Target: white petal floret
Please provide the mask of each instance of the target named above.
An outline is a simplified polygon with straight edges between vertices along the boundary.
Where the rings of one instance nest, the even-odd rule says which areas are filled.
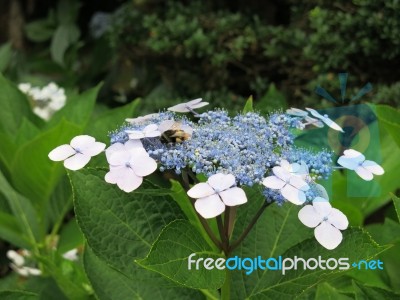
[[[90,136],[86,135],[82,135],[75,137],[71,140],[70,144],[65,144],[57,147],[51,151],[48,155],[49,158],[54,161],[64,161],[64,165],[67,169],[74,170],[78,170],[82,168],[90,161],[91,157],[95,156],[104,151],[106,145],[104,143],[96,142],[94,138]]]
[[[208,105],[208,102],[202,102],[202,98],[197,98],[199,99],[195,99],[188,102],[178,104],[167,109],[170,111],[183,113],[192,111],[193,110]]]
[[[138,140],[128,140],[125,144],[119,143],[115,143],[106,150],[106,154],[107,160],[110,165],[110,170],[105,176],[105,181],[112,184],[116,184],[122,190],[128,193],[133,191],[141,185],[143,181],[143,177],[152,174],[157,168],[157,164],[155,160],[151,158],[142,146],[141,142]]]
[[[346,230],[349,224],[346,216],[342,212],[337,209],[333,208],[327,200],[320,197],[313,200],[313,204],[304,206],[298,213],[299,220],[306,226],[314,229],[314,234],[317,241],[325,248],[331,250],[336,248],[342,242],[342,234],[340,230]]]
[[[235,186],[235,177],[230,174],[217,173],[209,177],[208,181],[196,184],[187,192],[188,196],[192,198],[197,199],[195,203],[195,209],[202,217],[206,219],[215,217],[221,214],[225,211],[225,206],[235,206],[243,204],[247,202],[247,198],[243,189]]]
[[[338,164],[347,169],[355,171],[357,175],[359,175],[363,180],[369,181],[373,179],[374,175],[380,175],[384,174],[384,169],[379,165],[375,162],[370,160],[366,160],[364,155],[358,151],[351,149],[349,149],[344,151],[343,155],[338,158]]]

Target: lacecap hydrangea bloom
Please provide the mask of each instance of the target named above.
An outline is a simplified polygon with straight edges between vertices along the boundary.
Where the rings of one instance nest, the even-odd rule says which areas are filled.
[[[216,218],[222,228],[221,213],[229,214],[231,208],[246,203],[251,206],[251,199],[247,199],[243,186],[260,186],[267,205],[271,203],[305,206],[299,213],[300,221],[308,227],[315,227],[315,235],[318,242],[327,249],[334,249],[340,244],[342,237],[340,230],[347,229],[347,218],[335,209],[331,208],[326,190],[317,181],[321,179],[327,179],[337,167],[333,162],[333,152],[325,149],[315,152],[294,146],[296,129],[306,129],[309,125],[328,126],[333,130],[343,132],[342,128],[328,117],[312,109],[305,111],[298,109],[292,109],[285,113],[277,111],[265,116],[255,112],[240,113],[231,117],[225,109],[215,109],[200,113],[194,111],[208,104],[199,99],[176,105],[165,111],[135,118],[126,119],[126,123],[110,133],[110,146],[105,150],[110,168],[105,179],[108,183],[114,184],[127,193],[139,188],[145,177],[157,170],[174,174],[180,181],[192,200],[193,207],[201,219]],[[362,163],[366,159],[362,156],[356,163],[341,159],[340,164],[360,174],[360,168],[369,168],[370,163]],[[376,166],[370,171],[377,175],[383,174]],[[216,245],[226,252],[230,250],[217,241]],[[207,228],[207,222],[201,222],[211,237],[212,233]],[[71,153],[80,153],[71,143]],[[198,182],[200,177],[205,175],[206,181]],[[322,200],[328,204],[316,204]],[[315,119],[308,116],[309,111]]]

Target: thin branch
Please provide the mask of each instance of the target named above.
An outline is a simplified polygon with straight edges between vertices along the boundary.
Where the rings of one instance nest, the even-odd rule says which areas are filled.
[[[229,232],[230,218],[231,208],[230,206],[226,206],[224,218],[224,234],[228,241],[229,241]]]
[[[220,215],[216,217],[218,228],[221,240],[222,240],[222,249],[226,255],[228,254],[229,246],[229,242],[226,237],[222,219],[221,215]]]
[[[243,232],[239,238],[235,241],[229,249],[229,252],[232,252],[236,247],[240,245],[241,242],[245,239],[260,217],[264,211],[272,202],[269,202],[271,203],[265,201],[258,211],[257,212],[247,227]]]

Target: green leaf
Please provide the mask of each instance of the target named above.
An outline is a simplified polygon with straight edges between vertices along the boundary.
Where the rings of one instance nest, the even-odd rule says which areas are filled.
[[[350,263],[364,259],[369,260],[388,248],[377,245],[368,234],[358,229],[349,229],[344,232],[343,241],[340,246],[333,251],[326,250],[321,247],[314,238],[305,241],[293,247],[286,252],[282,253],[282,257],[300,257],[306,260],[310,258],[318,258],[320,255],[323,259],[347,257]],[[271,271],[266,271],[259,281],[256,287],[252,292],[250,298],[257,299],[262,296],[267,298],[284,299],[295,296],[302,293],[307,287],[311,287],[318,283],[328,280],[344,272],[338,269],[332,270],[324,270],[320,269],[312,270],[304,270],[302,268],[288,272],[282,279],[282,273]],[[357,248],[356,252],[353,250]]]
[[[0,191],[6,198],[8,202],[10,208],[13,214],[18,222],[19,227],[24,234],[22,237],[28,241],[32,246],[35,242],[40,240],[42,235],[39,225],[38,220],[38,216],[34,208],[28,199],[21,195],[16,192],[10,185],[0,171]]]
[[[353,298],[344,294],[340,291],[336,289],[332,286],[329,284],[325,282],[326,283],[319,284],[316,292],[315,299],[322,299],[349,300],[353,299]]]
[[[39,262],[43,264],[45,270],[56,282],[58,286],[66,297],[69,299],[74,299],[81,300],[90,298],[91,291],[88,280],[84,271],[82,267],[74,262],[63,258],[58,252],[54,251],[48,256],[42,256],[38,258]]]
[[[184,295],[193,297],[198,293],[190,292],[186,289],[173,289],[166,287],[167,281],[158,274],[146,270],[135,264],[134,260],[144,257],[149,251],[152,244],[165,226],[174,220],[184,218],[184,216],[174,201],[167,195],[148,194],[147,190],[157,188],[145,180],[140,188],[131,193],[122,192],[116,185],[107,184],[104,180],[105,170],[87,169],[76,172],[69,172],[70,177],[73,188],[75,212],[78,223],[88,243],[94,254],[110,267],[121,273],[130,279],[131,288],[144,299],[158,298],[163,299],[177,299]],[[90,281],[98,280],[103,283],[104,278],[101,273],[95,278],[91,277]]]
[[[249,113],[247,112],[251,112],[255,111],[253,109],[253,98],[251,95],[247,100],[242,112],[244,114]]]
[[[118,299],[122,300],[127,299],[147,299],[142,297],[147,295],[152,296],[153,294],[150,289],[145,293],[138,293],[136,286],[132,284],[132,280],[130,278],[114,269],[108,265],[94,254],[90,247],[86,247],[84,254],[84,264],[86,272],[98,298],[104,300],[108,300]]]
[[[7,241],[12,244],[21,248],[29,248],[30,246],[26,239],[23,238],[23,233],[21,230],[17,220],[16,217],[10,214],[0,211],[0,238],[3,240]]]
[[[256,257],[260,255],[264,258],[274,257],[293,258],[297,256],[305,259],[322,257],[322,259],[348,257],[350,263],[363,259],[370,259],[387,249],[376,244],[368,234],[358,229],[349,229],[343,232],[344,236],[341,244],[333,251],[326,250],[313,238],[313,230],[306,227],[297,218],[299,207],[287,203],[282,208],[273,203],[266,210],[242,244],[233,254],[242,257]],[[233,281],[233,293],[239,300],[247,297],[251,299],[284,299],[293,298],[318,283],[327,281],[343,271],[338,269],[332,271],[319,269],[313,270],[305,270],[299,268],[295,270],[291,270],[282,275],[281,271],[267,270],[256,270],[248,276],[242,271],[232,273]],[[265,200],[260,191],[253,189],[246,189],[246,195],[250,201],[238,210],[238,217],[234,231],[234,240],[236,239]],[[356,246],[358,251],[353,251]]]
[[[17,133],[23,121],[24,117],[33,122],[35,122],[36,117],[33,114],[30,107],[27,99],[25,95],[21,93],[15,85],[10,82],[0,74],[0,102],[2,106],[0,113],[0,128],[6,134],[11,137],[14,137]]]
[[[198,231],[188,221],[182,220],[176,220],[165,227],[158,238],[152,246],[148,255],[144,259],[135,261],[140,265],[150,270],[157,272],[171,280],[186,287],[198,289],[218,289],[223,285],[225,278],[225,271],[216,269],[209,270],[202,268],[195,270],[188,269],[188,259],[191,254],[195,254],[194,258],[198,259],[201,258],[205,259],[209,257],[215,260],[221,256],[217,255],[202,237]]]
[[[249,234],[239,247],[233,252],[232,256],[237,255],[240,257],[256,257],[260,255],[264,257],[277,257],[286,250],[300,242],[312,236],[312,232],[300,223],[297,216],[298,208],[293,205],[285,205],[281,208],[275,204],[271,204],[265,211]],[[245,191],[248,199],[252,199],[247,203],[240,206],[237,212],[237,217],[232,238],[233,241],[237,240],[240,235],[248,225],[255,214],[264,203],[265,199],[261,192],[254,188],[246,188]],[[231,294],[235,294],[238,299],[243,299],[250,295],[255,288],[259,279],[264,276],[264,272],[259,270],[250,275],[246,275],[243,271],[232,273],[233,287]]]
[[[89,123],[86,130],[87,134],[91,135],[96,137],[96,140],[107,143],[110,139],[108,135],[110,131],[116,128],[122,124],[126,118],[131,117],[134,113],[137,107],[141,103],[137,100],[123,106],[109,110],[97,117]]]
[[[5,71],[8,66],[12,56],[12,47],[11,43],[6,43],[0,46],[0,73]]]
[[[22,145],[32,139],[39,134],[40,134],[40,131],[38,127],[34,124],[24,117],[22,121],[22,123],[15,138],[15,143],[18,145]]]
[[[374,176],[373,181],[366,182],[357,175],[354,171],[346,170],[342,173],[338,172],[334,172],[332,176],[332,197],[334,206],[340,202],[344,202],[358,209],[364,218],[380,207],[391,201],[390,193],[400,188],[400,182],[396,179],[398,178],[397,171],[400,167],[400,148],[394,142],[385,130],[381,128],[380,135],[380,141],[370,142],[371,145],[364,151],[361,150],[367,159],[375,161],[384,168],[385,172],[382,176]],[[368,127],[361,130],[368,131]],[[364,133],[360,132],[361,136]]]
[[[49,40],[52,36],[54,34],[56,25],[52,19],[48,17],[48,18],[38,20],[28,23],[25,27],[25,32],[28,39],[35,42],[43,42]]]
[[[286,108],[287,104],[286,103],[286,98],[276,87],[273,83],[271,83],[266,94],[257,102],[256,103],[255,108],[263,114],[268,114],[270,111],[275,110],[281,110],[285,108]]]
[[[36,294],[28,292],[22,291],[0,291],[0,299],[5,300],[38,300],[39,298],[40,297]]]
[[[386,105],[376,105],[376,114],[379,120],[380,124],[382,124],[397,144],[399,148],[400,146],[400,110],[397,109]]]
[[[63,225],[62,229],[59,235],[60,236],[57,250],[58,249],[59,253],[63,254],[66,252],[75,248],[81,248],[84,244],[85,240],[83,235],[77,223],[75,218],[73,218],[65,225]]]
[[[398,220],[400,223],[400,198],[396,196],[393,194],[391,194],[394,205]]]
[[[61,65],[64,65],[64,57],[65,53],[70,46],[74,44],[79,40],[80,32],[79,28],[75,24],[69,23],[59,25],[54,34],[51,42],[50,49],[51,55],[53,60]]]
[[[358,300],[367,300],[372,299],[377,300],[398,299],[400,298],[400,294],[393,293],[393,292],[378,288],[374,287],[365,286],[360,284],[353,280],[353,284],[355,292],[355,299]]]
[[[45,208],[46,212],[46,217],[47,215],[46,221],[49,225],[53,226],[53,232],[57,232],[59,228],[62,224],[65,216],[72,208],[72,195],[71,186],[68,178],[65,174],[58,182]]]
[[[64,119],[76,125],[81,128],[85,128],[88,123],[93,112],[97,96],[102,84],[98,84],[96,87],[89,89],[78,95],[72,95],[68,96],[67,102],[65,106],[60,110],[55,113],[51,119],[47,124],[46,128],[53,128],[60,122]]]
[[[6,175],[8,176],[8,172],[10,171],[12,161],[17,150],[17,146],[16,145],[9,135],[8,135],[3,132],[2,133],[0,128],[0,138],[2,145],[0,148],[0,165],[1,169],[5,170]]]
[[[12,181],[17,190],[24,195],[32,200],[34,205],[44,214],[45,210],[40,208],[44,207],[64,171],[62,164],[53,162],[48,157],[48,153],[53,149],[62,144],[68,143],[72,138],[80,133],[82,129],[73,124],[66,121],[62,120],[57,126],[39,135],[35,138],[18,149],[15,155],[11,168]]]

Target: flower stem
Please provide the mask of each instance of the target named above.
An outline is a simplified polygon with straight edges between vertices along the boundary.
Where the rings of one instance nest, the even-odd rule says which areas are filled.
[[[229,241],[229,229],[231,213],[231,208],[230,206],[226,206],[224,218],[224,234],[228,241]]]
[[[232,233],[236,216],[237,208],[236,206],[231,206],[233,207],[227,206],[226,209],[224,221],[225,231],[228,240],[229,242]]]
[[[222,219],[221,215],[220,215],[216,217],[218,228],[220,236],[222,243],[222,249],[224,252],[226,256],[228,256],[229,242],[225,234],[225,230],[224,228]]]
[[[240,245],[240,244],[247,236],[258,220],[264,211],[272,202],[269,203],[265,201],[263,204],[254,216],[253,218],[247,227],[240,236],[232,245],[229,249],[229,252],[232,252],[236,247]]]

